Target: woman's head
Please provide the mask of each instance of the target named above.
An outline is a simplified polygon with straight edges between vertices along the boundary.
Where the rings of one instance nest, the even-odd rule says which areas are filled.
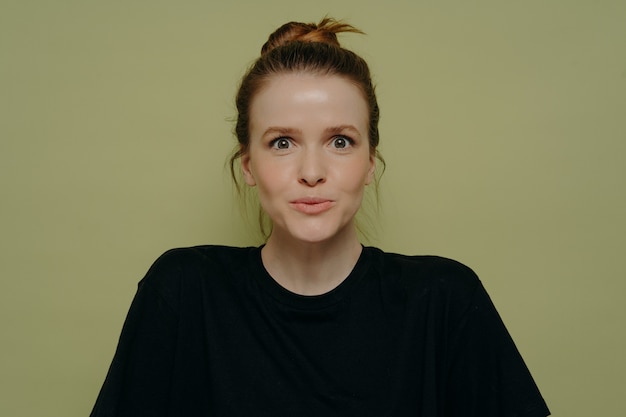
[[[359,116],[357,146],[350,146],[351,152],[360,147],[359,153],[364,156],[365,168],[374,167],[374,159],[379,159],[384,168],[384,163],[377,150],[379,139],[378,127],[379,111],[374,88],[367,63],[356,54],[341,47],[337,40],[337,33],[346,32],[362,33],[356,28],[326,17],[318,24],[309,24],[290,22],[277,29],[263,46],[261,55],[244,75],[236,97],[236,104],[238,112],[235,131],[239,145],[230,160],[231,173],[239,191],[241,186],[238,180],[239,170],[235,168],[235,163],[240,160],[244,169],[244,177],[248,185],[259,185],[258,191],[265,213],[261,212],[261,231],[267,238],[268,234],[263,219],[267,213],[271,220],[270,225],[278,220],[269,209],[267,190],[250,177],[255,169],[259,175],[266,172],[260,165],[267,167],[269,158],[261,159],[268,146],[258,148],[258,125],[264,125],[267,121],[259,107],[276,107],[273,102],[259,98],[269,95],[277,100],[299,94],[298,90],[308,88],[310,81],[323,91],[325,86],[331,100],[337,99],[336,93],[326,88],[333,83],[350,96],[351,105],[357,104]],[[353,199],[352,206],[360,206],[360,193],[368,181],[362,181],[355,195],[350,192],[344,195],[359,196]],[[323,113],[325,109],[319,106],[318,110],[306,110],[296,114],[305,115],[305,119],[313,119],[312,112]],[[302,131],[301,138],[287,138],[293,144],[315,134],[311,128],[306,134]],[[339,132],[326,143],[333,144],[327,150],[334,146],[335,137],[343,137],[344,133]],[[298,126],[299,121],[295,126],[285,126],[290,129],[307,130],[306,125]],[[341,176],[354,176],[344,169]],[[343,123],[339,123],[335,126],[326,126],[333,129]],[[283,170],[294,171],[292,163],[291,168]],[[289,111],[280,111],[281,116]],[[296,83],[286,82],[289,78]],[[365,171],[365,177],[372,179]],[[348,133],[345,138],[351,141]],[[249,163],[252,158],[256,163]],[[272,184],[273,180],[265,183]]]
[[[250,108],[252,100],[274,75],[299,72],[320,75],[338,75],[354,83],[361,91],[368,106],[369,118],[368,134],[370,150],[374,156],[379,157],[377,150],[379,139],[378,125],[379,117],[379,109],[368,65],[363,59],[354,53],[341,47],[337,39],[337,34],[344,32],[363,33],[352,26],[329,18],[325,18],[317,24],[294,22],[286,23],[271,34],[268,40],[262,47],[261,55],[243,77],[236,98],[236,104],[238,112],[235,131],[239,145],[238,149],[231,158],[231,169],[236,182],[234,162],[248,151],[250,136]]]

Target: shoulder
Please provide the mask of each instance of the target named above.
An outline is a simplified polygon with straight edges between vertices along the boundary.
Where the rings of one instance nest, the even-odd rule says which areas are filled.
[[[139,284],[139,290],[145,287],[157,292],[171,304],[177,304],[176,300],[180,299],[181,292],[184,288],[186,293],[192,292],[202,286],[216,282],[221,278],[226,279],[242,269],[247,267],[250,254],[256,248],[246,247],[234,247],[214,245],[204,245],[198,246],[170,249],[157,258]]]
[[[459,291],[472,290],[480,283],[479,278],[471,268],[460,262],[449,258],[431,255],[408,255],[386,252],[376,248],[368,248],[372,253],[373,264],[380,274],[387,279],[399,280],[407,284],[419,284],[440,287],[446,289]]]
[[[446,311],[450,319],[455,319],[461,316],[471,307],[477,295],[484,291],[481,283],[478,277],[471,268],[462,263],[455,260],[439,256],[425,255],[406,255],[385,252],[374,248],[368,248],[372,253],[372,268],[376,270],[382,285],[396,293],[401,295],[408,305],[420,308],[426,305],[435,310]]]
[[[426,316],[440,324],[439,329],[454,329],[462,322],[469,312],[473,311],[477,302],[482,303],[484,289],[478,277],[471,268],[462,263],[455,260],[439,256],[427,255],[416,255],[412,256],[385,252],[372,248],[372,268],[376,270],[380,281],[380,285],[395,295],[394,299],[404,307],[405,314],[413,318],[417,322]]]
[[[171,249],[163,253],[152,265],[149,272],[165,270],[172,272],[190,268],[205,267],[208,265],[221,266],[239,265],[246,260],[250,252],[255,248],[243,247],[234,247],[214,245],[203,245],[197,246]]]

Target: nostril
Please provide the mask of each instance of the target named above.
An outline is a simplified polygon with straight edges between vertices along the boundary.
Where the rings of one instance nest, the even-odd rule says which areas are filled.
[[[302,177],[300,180],[300,182],[310,186],[313,186],[317,184],[322,183],[325,181],[323,177],[320,177],[316,179],[314,178],[310,178]]]

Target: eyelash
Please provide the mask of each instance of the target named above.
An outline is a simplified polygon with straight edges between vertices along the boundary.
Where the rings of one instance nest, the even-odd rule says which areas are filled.
[[[336,135],[338,136],[334,136],[331,141],[331,144],[336,142],[339,139],[345,140],[346,142],[346,146],[343,148],[335,148],[338,149],[345,149],[354,145],[355,143],[355,141],[351,138],[347,136],[343,135]]]
[[[281,136],[274,139],[269,142],[269,147],[273,149],[279,150],[283,150],[288,149],[293,145],[292,139],[288,137]],[[332,137],[331,142],[330,140],[331,145],[340,139],[346,141],[346,146],[342,148],[334,148],[340,150],[348,148],[354,145],[355,141],[351,138],[345,135],[337,135]],[[279,148],[278,145],[281,141],[286,141],[290,145],[286,148]]]
[[[292,141],[290,138],[281,136],[274,139],[269,142],[269,147],[273,149],[280,150],[287,149],[289,148],[279,148],[277,147],[278,143],[282,141],[286,141],[289,145],[290,148],[292,145]]]

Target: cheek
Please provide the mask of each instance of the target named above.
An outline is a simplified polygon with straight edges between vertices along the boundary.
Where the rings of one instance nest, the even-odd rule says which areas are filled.
[[[260,163],[254,170],[254,175],[260,192],[269,193],[280,191],[289,181],[290,174],[287,168],[274,163]]]
[[[370,159],[366,162],[360,161],[354,163],[350,171],[353,173],[358,173],[358,175],[351,175],[347,177],[351,179],[352,187],[355,191],[359,190],[363,190],[371,181],[373,177],[373,172],[372,165]]]

